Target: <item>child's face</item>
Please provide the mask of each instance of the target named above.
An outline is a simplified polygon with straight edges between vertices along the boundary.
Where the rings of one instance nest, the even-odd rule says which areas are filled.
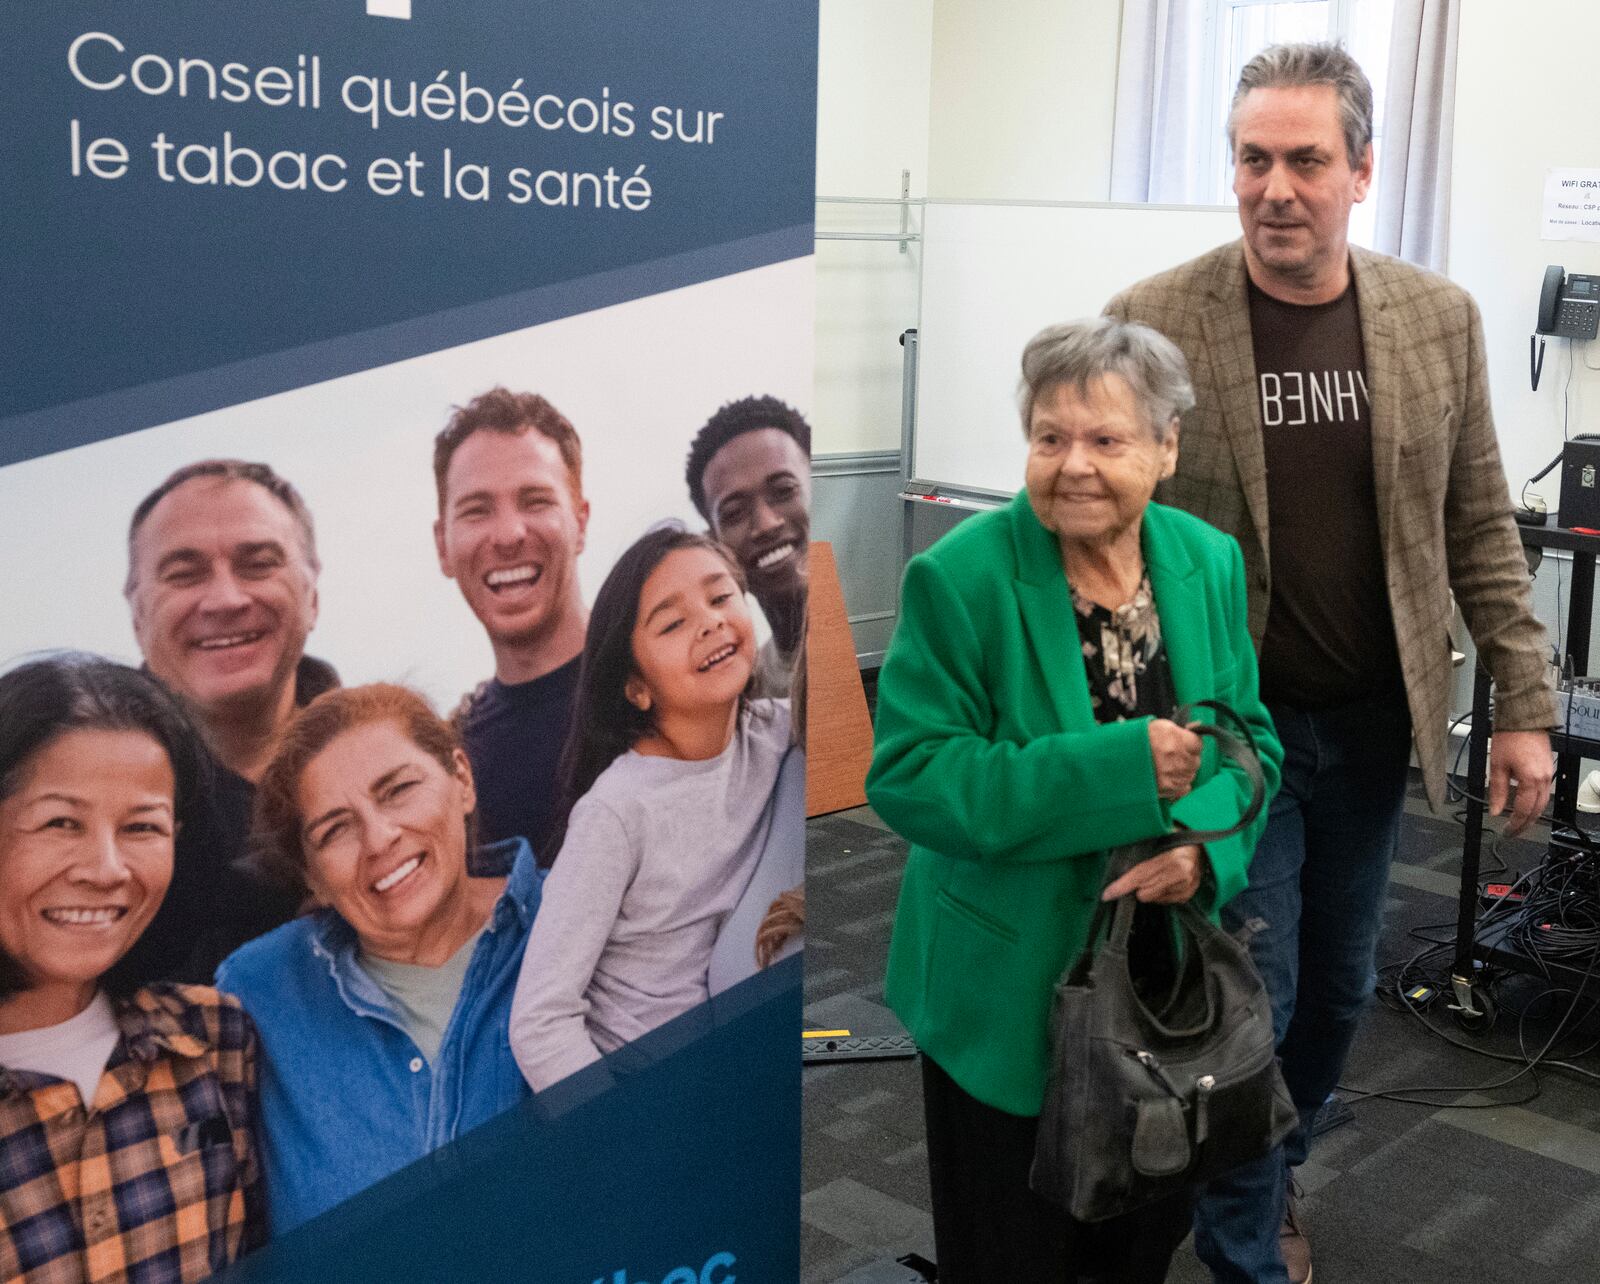
[[[755,660],[753,627],[746,601],[724,558],[707,548],[684,548],[668,553],[644,582],[632,638],[635,674],[629,681],[627,695],[638,706],[645,699],[654,716],[722,712],[741,695],[751,676]]]

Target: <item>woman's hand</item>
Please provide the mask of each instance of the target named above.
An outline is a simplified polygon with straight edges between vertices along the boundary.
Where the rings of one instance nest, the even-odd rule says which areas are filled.
[[[1154,719],[1149,725],[1149,736],[1156,775],[1159,797],[1171,801],[1179,799],[1189,792],[1200,764],[1202,746],[1201,737],[1168,719]]]
[[[1191,844],[1172,849],[1137,864],[1103,891],[1102,900],[1112,901],[1132,892],[1140,902],[1160,904],[1176,904],[1186,902],[1193,897],[1201,885],[1205,858],[1201,847]]]

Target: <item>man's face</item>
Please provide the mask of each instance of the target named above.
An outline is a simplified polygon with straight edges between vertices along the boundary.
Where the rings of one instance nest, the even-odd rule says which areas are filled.
[[[288,509],[265,488],[249,480],[201,477],[188,480],[163,497],[140,527],[133,545],[130,597],[135,635],[150,670],[208,722],[238,708],[280,699],[292,682],[317,613],[316,577],[300,527]]]
[[[796,596],[805,591],[807,576],[807,544],[809,532],[810,463],[794,436],[775,426],[743,433],[727,442],[708,461],[702,480],[713,533],[736,555],[758,600]]]
[[[589,505],[573,495],[573,479],[556,442],[535,429],[512,435],[487,430],[472,433],[457,447],[448,467],[442,516],[435,523],[435,539],[441,570],[456,582],[471,609],[494,642],[527,646],[555,633],[580,606],[576,561],[583,548]]]
[[[1314,291],[1341,280],[1347,257],[1347,232],[1351,208],[1367,196],[1372,176],[1372,151],[1369,145],[1358,168],[1350,165],[1339,118],[1337,92],[1332,85],[1257,88],[1246,94],[1234,117],[1234,184],[1252,276],[1265,289],[1276,283],[1297,291]]]

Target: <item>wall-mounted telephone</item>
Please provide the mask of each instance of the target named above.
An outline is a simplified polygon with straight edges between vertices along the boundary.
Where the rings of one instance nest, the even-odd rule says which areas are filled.
[[[1592,341],[1600,331],[1600,277],[1574,274],[1568,278],[1560,266],[1551,266],[1546,269],[1539,303],[1537,333]]]
[[[1532,388],[1537,391],[1544,355],[1544,343],[1537,336],[1549,335],[1587,341],[1596,339],[1600,332],[1600,277],[1577,274],[1566,276],[1563,267],[1552,265],[1546,268],[1539,301],[1535,335],[1530,337],[1530,377]]]

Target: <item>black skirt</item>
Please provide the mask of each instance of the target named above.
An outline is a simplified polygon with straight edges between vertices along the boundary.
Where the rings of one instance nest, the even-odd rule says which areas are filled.
[[[1028,1186],[1038,1122],[1037,1116],[1016,1116],[983,1104],[961,1088],[925,1054],[922,1059],[927,1139],[939,1284],[1158,1284],[1165,1279],[1172,1256],[1189,1231],[1193,1200],[1187,1193],[1106,1222],[1084,1224],[1034,1193]]]

